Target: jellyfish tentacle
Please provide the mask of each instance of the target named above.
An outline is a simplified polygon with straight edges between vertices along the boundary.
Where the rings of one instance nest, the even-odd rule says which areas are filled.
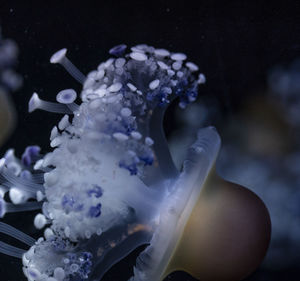
[[[0,253],[21,259],[24,253],[25,254],[27,251],[28,250],[24,250],[10,245],[4,242],[0,241]]]
[[[20,241],[29,246],[30,246],[34,245],[36,241],[31,237],[17,229],[5,223],[1,222],[0,223],[0,233],[2,233],[12,237]],[[19,258],[22,258],[23,254],[28,251],[27,250],[21,249],[8,244],[4,242],[0,241],[0,252],[7,255]]]
[[[12,213],[28,211],[38,210],[42,208],[42,202],[30,202],[16,205],[12,203],[6,203],[2,196],[0,196],[0,218],[2,218],[4,217],[6,213]]]
[[[41,209],[44,196],[44,174],[39,173],[35,174],[32,173],[32,165],[41,158],[40,149],[38,146],[30,146],[25,149],[21,160],[16,157],[11,149],[6,152],[4,158],[0,159],[0,211],[0,217],[4,217],[6,213],[10,213],[28,211]],[[8,192],[11,203],[9,203],[4,200],[5,193]],[[35,199],[40,202],[28,202],[29,199]]]
[[[35,183],[25,178],[18,177],[16,176],[5,167],[3,166],[0,171],[0,176],[4,178],[7,182],[6,184],[10,186],[16,186],[21,189],[31,194],[35,194],[38,190],[42,191],[44,190],[44,186],[40,184]]]
[[[67,105],[56,103],[45,101],[40,99],[37,93],[33,93],[33,94],[29,102],[28,109],[29,112],[32,112],[37,109],[41,109],[50,112],[64,114],[71,114],[73,113],[69,108]]]
[[[12,213],[28,211],[39,210],[42,208],[42,202],[28,202],[23,204],[17,205],[10,203],[6,203],[6,212],[8,213]]]
[[[216,159],[220,146],[220,138],[216,130],[212,127],[199,129],[196,141],[189,148],[182,172],[173,186],[170,190],[170,195],[166,198],[166,202],[160,210],[160,219],[159,224],[155,230],[149,246],[139,255],[136,266],[134,270],[134,276],[129,280],[136,281],[141,281],[162,280],[164,271],[173,252],[176,247],[176,244],[184,228],[184,226],[196,203],[205,180],[210,170]]]
[[[79,107],[80,106],[75,103],[70,103],[72,104],[67,104],[68,109],[73,113],[76,111],[78,111]]]
[[[141,224],[135,223],[129,223],[127,224],[123,224],[112,229],[106,233],[101,234],[101,236],[96,236],[87,243],[86,248],[92,252],[94,257],[98,258],[94,262],[94,270],[91,274],[91,278],[95,277],[100,281],[104,274],[115,264],[121,260],[129,254],[132,250],[137,248],[148,243],[151,239],[152,234],[152,230],[149,226]],[[98,244],[98,247],[93,246]]]
[[[62,49],[53,54],[49,61],[52,63],[58,63],[62,65],[70,75],[80,83],[83,84],[86,79],[85,75],[69,60],[66,56],[67,49],[65,48],[63,49]]]
[[[15,228],[5,223],[1,222],[0,223],[0,233],[3,233],[12,237],[30,246],[34,245],[35,241],[36,240],[26,234]]]
[[[32,177],[33,181],[34,181],[39,184],[43,184],[44,182],[44,173],[34,173],[36,174],[32,174]]]
[[[161,172],[165,178],[169,179],[173,179],[178,178],[179,172],[176,168],[169,150],[163,127],[163,120],[166,108],[158,108],[155,109],[151,118],[150,125],[150,135],[154,142],[153,147],[156,156],[160,167]]]

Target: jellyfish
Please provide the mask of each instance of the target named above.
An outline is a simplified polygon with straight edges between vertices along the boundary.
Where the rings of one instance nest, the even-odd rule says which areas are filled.
[[[18,48],[15,42],[9,39],[3,39],[1,35],[1,26],[0,29],[0,145],[2,144],[12,131],[14,127],[15,121],[15,110],[9,97],[8,92],[16,90],[21,86],[22,80],[20,76],[14,72],[12,68],[16,63],[18,52]]]
[[[64,89],[56,95],[57,102],[43,101],[36,92],[31,97],[28,108],[30,112],[40,109],[63,115],[61,121],[51,130],[50,143],[52,151],[43,155],[39,146],[28,146],[19,160],[12,150],[8,150],[0,162],[2,196],[0,203],[0,216],[4,217],[6,212],[24,212],[28,210],[42,210],[34,218],[34,227],[44,231],[42,237],[36,240],[1,221],[0,231],[16,238],[29,246],[26,250],[0,242],[0,252],[22,259],[23,271],[29,281],[53,281],[100,280],[111,267],[141,245],[148,245],[138,256],[131,281],[159,281],[175,270],[184,270],[200,280],[240,280],[254,270],[260,263],[267,249],[270,233],[270,223],[267,209],[261,200],[246,188],[225,181],[218,177],[215,171],[215,163],[221,143],[220,137],[214,127],[201,128],[197,133],[195,141],[188,150],[180,171],[174,166],[162,125],[167,106],[175,99],[179,99],[179,107],[183,109],[196,100],[199,88],[206,80],[196,64],[188,61],[185,54],[156,48],[143,44],[133,47],[127,52],[127,46],[123,44],[109,50],[111,57],[86,76],[66,57],[67,49],[61,49],[50,58],[51,63],[62,65],[83,87],[79,98],[75,89]],[[11,202],[5,202],[4,193],[9,195]]]

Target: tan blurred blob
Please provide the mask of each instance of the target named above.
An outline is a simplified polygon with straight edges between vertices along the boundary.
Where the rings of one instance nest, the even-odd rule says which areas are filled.
[[[2,145],[12,131],[15,125],[15,111],[10,100],[8,96],[4,91],[0,89],[0,145]]]
[[[185,270],[200,280],[241,280],[255,270],[261,262],[267,250],[270,238],[270,232],[271,226],[268,212],[262,201],[253,193],[249,190],[243,187],[223,180],[219,178],[213,178],[210,183],[212,184],[207,183],[203,191],[186,227],[177,251],[178,254],[174,260],[174,265],[181,264],[178,268]]]
[[[2,145],[14,128],[16,119],[15,117],[16,115],[15,110],[11,101],[10,94],[15,91],[19,89],[22,85],[22,77],[15,72],[14,69],[17,63],[18,54],[19,52],[17,44],[13,40],[9,39],[3,39],[2,34],[1,25],[0,28],[0,145]]]
[[[187,272],[196,278],[202,281],[236,281],[241,280],[250,274],[259,266],[265,255],[270,241],[271,225],[269,214],[267,209],[261,199],[248,189],[239,185],[224,180],[217,176],[213,168],[208,178],[190,217],[186,225],[180,240],[165,272],[164,277],[177,270],[182,270]]]

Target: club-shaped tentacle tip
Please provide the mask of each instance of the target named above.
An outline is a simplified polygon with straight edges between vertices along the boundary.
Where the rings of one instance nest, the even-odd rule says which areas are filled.
[[[113,55],[117,57],[122,56],[124,53],[127,47],[125,44],[120,44],[122,45],[118,45],[114,47],[109,50],[109,54]]]
[[[28,198],[28,196],[21,190],[15,187],[11,187],[13,188],[10,188],[9,193],[10,200],[11,200],[13,204],[17,205],[20,204],[25,203]]]
[[[41,103],[41,101],[37,93],[33,93],[32,97],[31,97],[29,102],[28,105],[28,109],[29,113],[33,112],[34,110],[38,109]]]
[[[76,99],[77,97],[77,93],[72,89],[66,89],[59,92],[56,97],[57,102],[64,104],[69,104],[73,103]]]
[[[65,58],[67,51],[67,49],[65,48],[62,49],[53,54],[50,59],[50,63],[54,64],[59,63]]]

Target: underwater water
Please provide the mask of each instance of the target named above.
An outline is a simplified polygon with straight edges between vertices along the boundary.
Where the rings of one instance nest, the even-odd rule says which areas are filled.
[[[299,110],[292,110],[299,107],[299,101],[300,97],[299,90],[300,81],[299,76],[300,72],[298,59],[285,66],[277,66],[270,70],[268,77],[268,90],[263,96],[250,98],[240,111],[233,117],[226,121],[227,127],[223,132],[223,144],[217,164],[217,168],[220,174],[225,178],[246,186],[262,198],[269,210],[272,223],[272,233],[271,242],[266,256],[261,266],[261,270],[269,271],[276,267],[279,272],[288,272],[292,268],[297,268],[299,263],[299,248],[300,244],[299,227],[300,214],[299,209],[299,162]],[[183,130],[176,132],[171,140],[171,152],[175,154],[175,162],[181,163],[182,153],[178,148],[178,137],[181,144],[189,145],[192,137],[195,124],[193,120],[201,120],[204,124],[205,118],[198,112],[207,112],[202,105],[194,105],[190,111],[183,114],[180,121],[186,124]],[[268,275],[261,273],[262,278]]]
[[[287,29],[295,31],[296,27],[290,10],[274,5],[273,9],[255,2],[249,4],[245,1],[235,1],[225,8],[227,13],[223,12],[224,7],[215,4],[200,3],[195,7],[186,7],[161,1],[158,5],[135,4],[131,5],[119,4],[117,10],[113,4],[101,5],[86,4],[82,6],[55,6],[47,8],[37,5],[34,11],[22,4],[7,3],[2,6],[0,12],[1,21],[6,37],[12,38],[19,44],[20,52],[18,72],[22,74],[24,81],[24,87],[13,96],[19,117],[16,132],[1,149],[2,155],[9,147],[15,147],[17,156],[21,156],[26,146],[40,144],[43,153],[49,151],[49,136],[54,125],[58,124],[62,116],[40,111],[28,114],[27,104],[33,92],[38,92],[42,99],[55,102],[56,94],[62,89],[73,88],[80,94],[80,85],[60,68],[49,63],[50,56],[56,51],[64,47],[68,47],[68,55],[72,61],[85,74],[96,68],[100,62],[107,60],[109,56],[107,52],[112,46],[124,43],[129,46],[145,43],[157,47],[186,53],[190,59],[198,65],[208,81],[199,92],[200,109],[195,109],[203,114],[195,121],[194,128],[210,125],[216,126],[224,143],[234,144],[226,132],[229,117],[239,118],[237,114],[251,95],[259,96],[268,89],[267,82],[268,73],[274,66],[288,63],[295,59],[299,50],[299,43],[294,31],[286,34]],[[105,275],[103,280],[127,280],[132,274],[132,269],[139,253],[144,249],[144,245],[120,262]],[[36,239],[41,236],[32,223],[37,213],[33,212],[21,217],[7,214],[4,221],[30,235]],[[25,280],[20,261],[14,258],[1,256],[1,273],[5,280]],[[281,271],[270,264],[248,280],[261,280],[262,276],[288,276],[292,279],[295,273],[294,265],[282,267]],[[181,125],[180,117],[181,111],[177,111],[178,101],[168,109],[164,124],[168,136]],[[230,157],[225,158],[225,165],[229,169],[228,176],[233,179],[236,172],[234,162],[239,167],[241,152],[233,159],[234,154],[229,151]],[[169,280],[196,280],[184,273],[174,273],[165,279]],[[285,260],[287,255],[292,256],[286,246],[285,258],[279,251],[278,264]],[[4,236],[5,241],[19,247],[25,246]],[[254,162],[254,168],[261,167]],[[263,174],[262,169],[255,173]],[[226,164],[232,160],[232,166]],[[286,213],[282,219],[290,215]]]

